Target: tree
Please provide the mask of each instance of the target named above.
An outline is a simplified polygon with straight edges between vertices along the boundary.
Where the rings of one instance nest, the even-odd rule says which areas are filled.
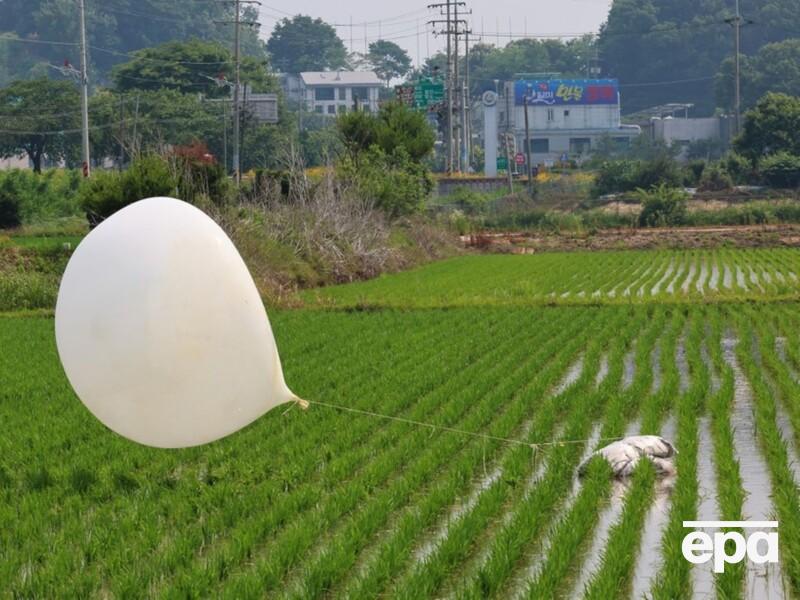
[[[222,77],[230,81],[234,78],[235,65],[230,51],[219,43],[196,40],[174,41],[134,52],[132,60],[116,66],[112,71],[112,79],[118,91],[171,89],[186,93],[200,93],[213,98],[230,97],[230,87],[217,85],[211,78]],[[255,91],[261,92],[274,90],[277,86],[274,79],[268,74],[266,61],[244,56],[241,62],[240,79]]]
[[[406,51],[394,42],[383,40],[379,40],[370,44],[367,58],[377,75],[386,82],[387,86],[391,80],[406,75],[411,67],[411,59]]]
[[[277,23],[267,43],[267,49],[271,57],[274,68],[282,72],[297,73],[308,71],[322,71],[342,68],[346,66],[347,54],[344,44],[333,27],[318,18],[314,19],[304,15],[298,15],[290,19],[286,17]]]
[[[353,112],[344,114],[337,119],[337,127],[346,151],[357,163],[358,155],[375,146],[388,156],[402,151],[413,163],[420,163],[433,151],[435,135],[423,114],[397,102],[384,103],[376,115],[362,112]]]
[[[218,21],[231,21],[233,17],[233,2],[199,2],[195,0],[115,0],[115,3],[99,2],[87,2],[86,11],[88,44],[103,51],[90,50],[92,83],[106,83],[112,66],[124,61],[127,53],[169,41],[195,38],[218,41],[231,48],[235,29],[231,26],[220,26]],[[0,81],[16,78],[27,78],[47,70],[46,63],[61,64],[65,58],[75,65],[79,64],[79,53],[75,43],[78,38],[78,13],[74,0],[5,0],[0,3],[0,32],[12,32],[14,37],[24,40],[44,40],[68,43],[69,46],[15,42],[4,42],[13,52],[14,60],[0,65]],[[257,27],[243,27],[241,31],[242,54],[260,59],[266,58],[266,51]],[[242,11],[244,20],[257,20],[257,14],[251,6]]]
[[[695,103],[695,114],[713,114],[715,107],[714,82],[711,76],[717,73],[722,62],[734,54],[732,29],[725,21],[733,16],[733,2],[725,0],[614,0],[607,21],[601,29],[599,43],[601,65],[605,74],[618,78],[627,86],[623,97],[626,113],[669,102]],[[753,55],[764,45],[784,40],[797,30],[800,19],[800,4],[795,0],[750,0],[742,5],[744,17],[753,20],[757,25],[742,28],[742,54]],[[675,84],[647,85],[642,84],[671,81]]]
[[[65,158],[80,140],[78,129],[80,125],[80,107],[78,91],[74,83],[66,81],[54,81],[43,78],[29,81],[17,81],[0,90],[0,111],[3,128],[0,132],[0,156],[7,158],[26,153],[31,160],[35,172],[41,172],[43,157],[58,160]]]
[[[755,164],[763,157],[781,152],[785,152],[800,157],[800,138],[797,134],[800,129],[800,98],[778,93],[767,93],[756,105],[754,109],[746,113],[741,135],[734,142],[736,151],[747,157]]]
[[[796,96],[800,95],[800,39],[792,39],[781,42],[769,44],[762,47],[755,56],[741,58],[742,103],[745,108],[753,107],[759,99],[769,92],[778,92]],[[734,59],[730,58],[723,62],[715,83],[718,105],[731,110],[734,105]]]

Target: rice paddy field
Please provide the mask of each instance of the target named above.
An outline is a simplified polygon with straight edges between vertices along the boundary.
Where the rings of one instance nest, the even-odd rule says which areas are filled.
[[[368,282],[306,293],[306,308],[271,313],[288,383],[301,397],[406,420],[392,420],[322,405],[274,410],[246,429],[212,445],[178,451],[154,450],[126,441],[102,427],[73,395],[57,359],[52,318],[11,314],[0,320],[0,597],[214,598],[799,598],[800,587],[800,251],[781,249],[654,251],[464,257]],[[779,520],[779,565],[731,564],[715,576],[710,565],[692,565],[682,557],[683,520]],[[595,460],[581,479],[576,468],[593,450],[621,436],[638,433],[662,434],[677,445],[677,477],[658,478],[647,460],[624,482],[613,479],[605,463]]]

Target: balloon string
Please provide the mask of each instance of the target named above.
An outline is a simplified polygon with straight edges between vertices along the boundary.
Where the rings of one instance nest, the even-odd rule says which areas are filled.
[[[547,446],[559,446],[571,444],[584,444],[588,442],[613,441],[619,441],[621,437],[577,439],[536,442],[530,442],[519,439],[503,437],[424,422],[397,416],[388,415],[341,405],[313,400],[304,400],[307,404],[320,406],[370,417],[394,421],[425,428],[489,440],[511,445],[518,445],[528,447],[534,450]]]

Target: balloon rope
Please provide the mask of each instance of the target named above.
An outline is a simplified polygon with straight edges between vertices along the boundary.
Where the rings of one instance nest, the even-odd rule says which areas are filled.
[[[591,441],[619,441],[620,437],[563,440],[539,442],[530,442],[519,439],[509,438],[433,424],[402,417],[393,416],[321,401],[303,400],[310,405],[316,405],[324,407],[371,417],[394,421],[430,429],[490,440],[512,445],[526,446],[534,450],[546,446],[560,446],[570,444],[584,444]]]

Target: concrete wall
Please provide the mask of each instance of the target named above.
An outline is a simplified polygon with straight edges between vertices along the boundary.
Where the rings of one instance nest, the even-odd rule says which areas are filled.
[[[0,170],[21,169],[26,169],[31,168],[29,160],[27,156],[22,156],[18,157],[14,157],[5,159],[0,159]]]
[[[716,117],[711,118],[694,118],[690,119],[678,118],[654,119],[652,123],[654,138],[664,141],[669,144],[676,142],[689,142],[701,140],[721,140],[721,132],[720,119]]]

